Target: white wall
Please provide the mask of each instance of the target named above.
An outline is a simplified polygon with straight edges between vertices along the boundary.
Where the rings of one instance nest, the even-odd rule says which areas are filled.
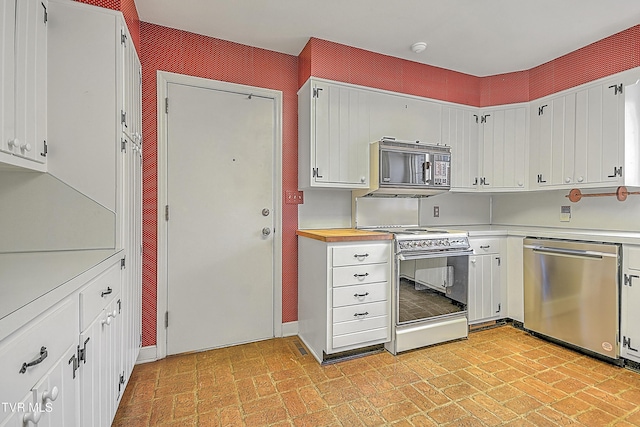
[[[347,190],[309,189],[304,191],[304,203],[298,206],[298,229],[337,228],[351,228],[351,208],[352,204],[351,191]]]
[[[569,193],[569,189],[561,190],[530,192],[519,194],[493,195],[492,224],[503,225],[554,227],[622,231],[640,231],[640,196],[629,195],[625,202],[618,201],[615,196],[609,197],[595,197],[585,198],[574,204],[565,196]],[[571,218],[569,222],[560,222],[560,206],[571,206]],[[596,189],[592,190],[584,190],[583,194],[594,193],[615,192],[615,189]]]
[[[420,199],[420,225],[440,227],[445,226],[476,225],[483,225],[491,223],[491,196],[484,194],[475,194],[445,193],[436,196]],[[434,217],[434,208],[436,205],[439,209],[439,217]]]

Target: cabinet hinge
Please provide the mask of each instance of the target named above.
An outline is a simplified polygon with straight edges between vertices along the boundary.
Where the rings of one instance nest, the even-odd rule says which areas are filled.
[[[124,385],[125,381],[124,373],[119,376],[118,393],[120,394],[122,386]]]
[[[125,113],[122,109],[121,111],[121,124],[124,124],[126,128],[126,111]]]
[[[169,205],[165,205],[165,220],[168,221],[169,219]]]
[[[610,90],[612,87],[614,90],[614,95],[618,95],[623,93],[623,84],[621,83],[617,85],[613,85],[609,86]]]
[[[548,106],[548,105],[545,104],[545,105],[540,106],[538,109],[538,115],[540,116],[544,114],[544,108]]]
[[[313,168],[312,171],[312,177],[315,178],[322,178],[324,177],[319,174],[319,168]]]
[[[501,259],[500,257],[496,257],[497,265],[497,266],[501,266]]]
[[[622,166],[616,167],[614,166],[613,174],[612,175],[608,175],[609,178],[620,177],[622,177]]]
[[[501,303],[499,303],[497,309],[496,313],[500,313],[501,311]]]
[[[543,179],[543,175],[542,174],[538,174],[537,177],[537,183],[546,183],[547,181]]]
[[[79,362],[76,354],[75,354],[69,359],[68,364],[72,365],[72,378],[75,379],[76,375],[76,371],[78,370],[79,366]],[[79,349],[79,345],[77,348]]]
[[[126,268],[126,257],[123,257],[120,264],[121,268],[122,269]]]
[[[90,340],[90,336],[84,341],[83,346],[82,350],[78,345],[77,350],[78,355],[77,360],[78,358],[78,365],[80,361],[83,361],[86,365],[87,355],[87,344]]]
[[[634,278],[637,279],[640,277],[637,275],[627,275],[625,272],[624,277],[624,285],[627,286],[631,287],[632,285],[632,281]]]
[[[319,98],[320,92],[320,91],[324,90],[321,88],[313,88],[313,93],[312,97],[315,98]]]
[[[48,19],[48,13],[46,5],[42,2],[41,3],[41,4],[43,8],[43,22],[46,26]]]
[[[165,313],[165,328],[168,328],[169,324],[169,315],[167,310]]]
[[[481,117],[481,121],[479,122],[483,123],[487,123],[487,118],[490,117],[490,114],[486,114],[482,116]]]
[[[169,104],[168,97],[166,97],[165,100],[165,113],[168,114],[169,110]]]
[[[127,37],[124,31],[124,29],[121,29],[121,44],[125,46],[126,46]]]
[[[48,147],[46,139],[44,142],[43,140],[43,151],[40,155],[43,157],[46,157],[48,152]]]
[[[623,336],[623,348],[628,348],[629,350],[637,352],[638,350],[635,348],[631,347],[631,338],[628,338]]]
[[[126,153],[126,139],[121,139],[121,151],[125,153]]]
[[[121,314],[122,310],[122,303],[121,299],[118,299],[117,303],[118,309],[118,314]]]
[[[478,123],[479,121],[479,116],[475,114],[473,115],[475,118],[475,122]]]

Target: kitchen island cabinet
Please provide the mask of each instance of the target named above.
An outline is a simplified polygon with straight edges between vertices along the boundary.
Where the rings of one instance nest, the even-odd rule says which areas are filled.
[[[341,353],[388,342],[391,337],[391,235],[384,233],[376,233],[371,237],[379,240],[350,240],[349,234],[358,239],[360,229],[342,233],[339,240],[335,240],[335,232],[329,233],[331,241],[327,241],[321,230],[300,230],[298,241],[299,258],[298,275],[298,335],[316,359],[321,363],[326,359]]]

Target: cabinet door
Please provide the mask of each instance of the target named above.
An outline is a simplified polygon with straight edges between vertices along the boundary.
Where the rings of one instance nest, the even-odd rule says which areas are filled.
[[[551,99],[532,105],[531,110],[531,145],[532,165],[530,182],[533,187],[555,186],[565,184],[572,184],[578,180],[574,178],[575,113],[575,94],[571,93],[566,95]]]
[[[79,379],[75,370],[76,356],[77,346],[74,344],[67,350],[65,354],[54,366],[51,370],[34,388],[35,408],[39,408],[41,413],[41,418],[37,425],[40,427],[56,427],[61,426],[68,427],[79,426],[78,412],[79,410],[77,403],[79,387]]]
[[[47,0],[19,0],[16,7],[16,33],[15,44],[16,48],[15,63],[15,134],[16,144],[14,154],[39,162],[44,164],[46,157],[45,147],[47,120],[47,104],[46,100],[47,88]]]
[[[15,101],[14,76],[15,71],[14,50],[15,16],[15,0],[0,0],[0,151],[7,151],[12,152],[16,149],[14,145],[9,146],[8,142],[15,138],[15,110],[14,105]]]
[[[399,140],[412,141],[419,141],[430,144],[435,144],[441,142],[441,124],[442,106],[437,103],[412,97],[386,93],[371,93],[371,117],[370,134],[374,141],[386,137],[392,137]]]
[[[313,171],[313,179],[316,184],[338,184],[350,188],[368,188],[369,142],[369,108],[367,92],[353,88],[317,82],[314,86],[315,95],[312,102],[314,110],[313,143],[315,150],[315,171]]]
[[[608,183],[615,184],[622,179],[622,173],[624,142],[624,105],[623,84],[621,80],[610,80],[610,81],[578,91],[576,95],[576,120],[575,175],[578,182],[583,176],[585,184]]]
[[[123,83],[123,97],[122,102],[123,104],[121,118],[122,132],[138,144],[142,134],[141,125],[141,84],[140,63],[131,37],[125,24],[122,22],[121,33],[121,41],[123,57],[122,59]]]
[[[468,302],[468,316],[470,324],[492,319],[501,316],[502,306],[500,298],[500,287],[501,289],[500,275],[501,259],[499,255],[491,254],[489,255],[479,255],[471,256],[469,260],[469,279]]]
[[[478,155],[479,151],[478,142],[478,127],[476,111],[445,106],[442,110],[442,143],[451,146],[452,166],[451,164],[452,176],[452,188],[457,189],[476,189],[478,186],[478,170],[479,162]]]
[[[526,133],[526,107],[521,107],[487,111],[481,115],[482,135],[482,173],[480,184],[482,188],[524,189],[527,158],[526,145],[527,138]]]
[[[621,335],[620,352],[621,356],[640,363],[640,331],[638,328],[640,321],[640,247],[636,246],[625,246],[623,248],[623,256],[624,268],[623,283],[621,289],[621,323],[620,321]]]

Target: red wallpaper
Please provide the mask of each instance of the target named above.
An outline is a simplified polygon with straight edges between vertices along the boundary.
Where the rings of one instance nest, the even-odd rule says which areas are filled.
[[[305,66],[301,67],[299,79],[300,86],[311,76],[323,78],[387,90],[470,105],[480,105],[480,78],[465,74],[436,67],[421,64],[315,38],[311,38],[302,52]]]
[[[311,38],[298,58],[273,52],[146,23],[140,22],[133,0],[77,0],[106,8],[122,11],[141,59],[143,68],[143,133],[145,143],[143,173],[143,346],[156,344],[157,258],[157,133],[156,110],[156,71],[161,70],[226,81],[281,90],[283,94],[283,191],[297,189],[297,90],[311,75],[329,79],[475,106],[486,106],[528,101],[640,65],[640,25],[631,28],[532,69],[482,78],[387,56],[319,39]],[[297,205],[283,205],[283,322],[297,321],[297,241],[295,235],[297,224]]]

